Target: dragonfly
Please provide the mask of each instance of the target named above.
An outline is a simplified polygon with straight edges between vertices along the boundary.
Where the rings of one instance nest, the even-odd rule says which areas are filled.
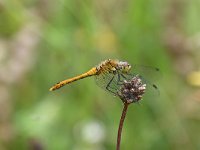
[[[146,84],[148,89],[153,89],[154,93],[159,93],[158,87],[153,83],[151,82],[156,80],[160,72],[158,68],[146,66],[139,65],[135,65],[131,66],[127,61],[121,61],[113,59],[108,59],[103,61],[98,65],[97,66],[92,68],[88,71],[84,73],[79,75],[59,82],[52,86],[49,90],[52,91],[56,90],[64,86],[71,83],[84,78],[94,76],[97,84],[99,86],[105,90],[115,95],[117,95],[117,93],[124,80],[129,80],[136,76],[139,76]]]

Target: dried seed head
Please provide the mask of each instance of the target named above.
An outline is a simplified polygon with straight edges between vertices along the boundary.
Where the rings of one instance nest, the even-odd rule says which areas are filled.
[[[142,99],[142,97],[145,92],[146,88],[146,84],[142,83],[142,79],[137,75],[135,76],[130,80],[124,80],[124,81],[118,91],[117,94],[123,102],[130,103],[137,102]]]

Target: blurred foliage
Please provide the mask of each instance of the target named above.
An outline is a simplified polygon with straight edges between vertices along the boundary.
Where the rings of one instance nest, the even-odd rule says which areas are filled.
[[[90,78],[79,81],[54,92],[49,92],[48,89],[55,83],[61,80],[84,72],[105,59],[112,58],[127,61],[131,64],[141,64],[160,68],[163,77],[157,81],[160,91],[160,95],[154,97],[146,96],[140,105],[134,104],[129,108],[122,135],[121,149],[126,150],[138,149],[143,150],[193,150],[200,149],[200,123],[200,92],[199,88],[200,48],[200,23],[199,18],[200,0],[165,0],[161,1],[155,0],[146,1],[142,0],[95,1],[89,0],[60,0],[56,1],[38,0],[19,1],[3,0],[0,4],[0,120],[0,150],[21,150],[25,149],[36,150],[111,150],[115,149],[118,124],[121,113],[122,105],[121,101],[96,86],[94,81]]]

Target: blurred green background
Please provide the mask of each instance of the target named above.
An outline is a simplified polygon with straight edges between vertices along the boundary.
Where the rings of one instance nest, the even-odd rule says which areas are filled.
[[[122,150],[194,150],[200,149],[200,63],[200,0],[194,0],[152,0],[148,1],[144,0],[100,0],[56,0],[24,0],[20,1],[0,0],[0,150],[115,150],[117,131],[122,108],[122,104],[119,98],[114,97],[97,86],[91,77],[74,83],[54,92],[49,92],[48,89],[55,83],[61,80],[84,72],[105,59],[112,58],[127,61],[131,64],[139,64],[159,67],[162,71],[162,78],[157,81],[160,91],[160,96],[148,97],[144,98],[139,105],[133,103],[129,108],[123,131],[121,147]]]

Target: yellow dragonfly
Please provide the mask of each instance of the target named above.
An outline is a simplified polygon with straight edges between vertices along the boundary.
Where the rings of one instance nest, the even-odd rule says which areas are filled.
[[[135,76],[140,76],[141,79],[147,84],[147,88],[149,87],[158,93],[158,89],[156,85],[150,82],[156,80],[160,73],[159,69],[157,68],[147,66],[135,65],[131,66],[128,62],[111,59],[106,59],[108,60],[103,61],[98,65],[97,66],[92,68],[88,71],[80,75],[61,81],[56,84],[49,89],[51,91],[57,90],[65,85],[73,82],[87,77],[94,76],[97,84],[98,85],[102,88],[109,92],[110,92],[115,95],[119,89],[120,86],[123,81],[126,80],[133,78]],[[132,69],[133,71],[130,70]]]

